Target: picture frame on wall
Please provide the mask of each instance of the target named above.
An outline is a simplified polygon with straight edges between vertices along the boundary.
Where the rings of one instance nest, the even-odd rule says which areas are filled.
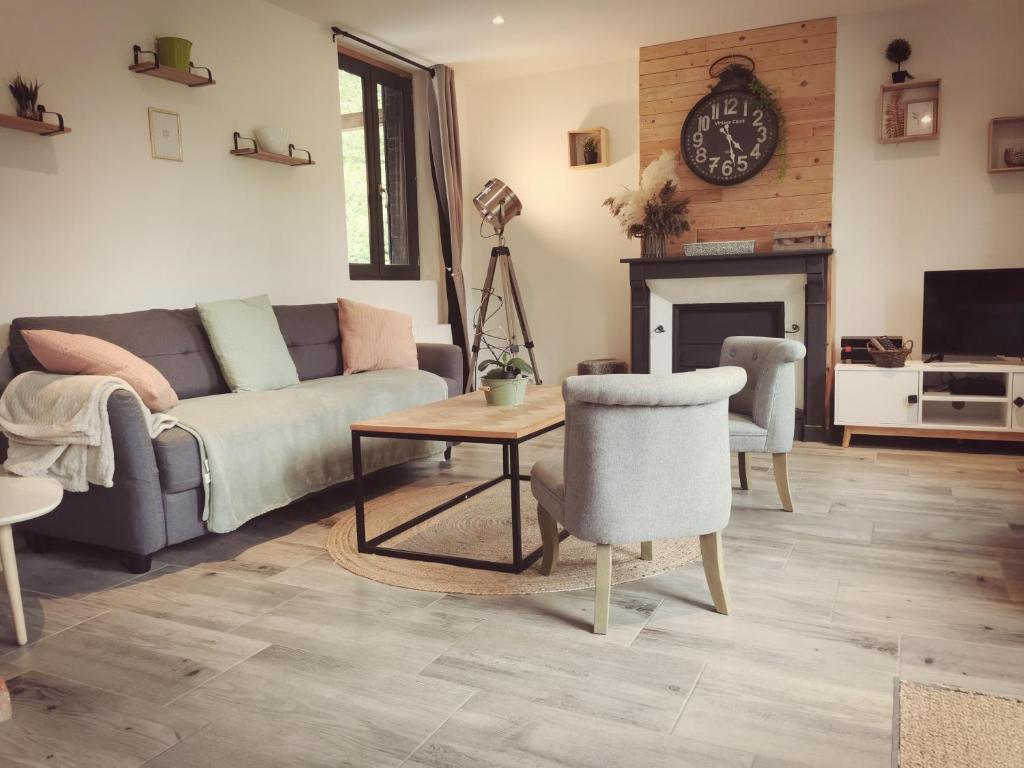
[[[905,136],[928,136],[935,133],[937,124],[936,114],[937,110],[937,102],[933,99],[921,99],[912,101],[907,101],[905,105]]]
[[[180,116],[177,112],[150,107],[148,111],[151,149],[153,159],[169,160],[179,162],[183,162]]]

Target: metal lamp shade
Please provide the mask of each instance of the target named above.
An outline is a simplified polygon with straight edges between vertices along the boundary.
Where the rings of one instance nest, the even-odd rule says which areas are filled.
[[[522,205],[519,199],[507,184],[496,178],[492,178],[473,199],[473,203],[485,221],[492,225],[497,232],[502,232],[506,224],[513,218],[521,213]]]

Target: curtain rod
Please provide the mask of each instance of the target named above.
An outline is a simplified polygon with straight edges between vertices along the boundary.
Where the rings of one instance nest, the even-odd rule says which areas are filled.
[[[382,53],[402,61],[428,73],[433,77],[435,71],[430,67],[424,65],[395,52],[348,32],[343,30],[336,26],[331,26],[333,43],[339,36],[348,38]]]

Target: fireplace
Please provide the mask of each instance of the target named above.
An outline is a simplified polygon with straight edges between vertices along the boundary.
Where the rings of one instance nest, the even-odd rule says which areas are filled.
[[[783,338],[784,332],[785,302],[743,302],[696,304],[673,304],[672,367],[674,373],[719,366],[722,341],[731,336],[745,335]]]
[[[827,441],[830,437],[830,330],[829,326],[831,282],[829,272],[830,248],[698,257],[679,256],[660,259],[622,259],[628,265],[631,296],[631,370],[637,374],[651,371],[651,341],[669,329],[651,324],[651,291],[648,281],[683,280],[718,277],[756,277],[759,283],[767,276],[798,276],[802,282],[802,336],[808,352],[802,366],[803,402],[803,422],[797,425],[800,440]],[[682,362],[685,367],[700,367],[717,364],[721,339],[734,331],[725,332],[726,320],[719,318],[723,326],[709,339],[710,333],[697,335],[685,352]],[[783,336],[784,329],[780,332],[752,331],[751,335]],[[772,296],[748,296],[734,298],[776,299]],[[673,311],[674,321],[686,323]],[[673,359],[673,368],[679,370],[679,360]],[[672,346],[673,358],[681,351]]]

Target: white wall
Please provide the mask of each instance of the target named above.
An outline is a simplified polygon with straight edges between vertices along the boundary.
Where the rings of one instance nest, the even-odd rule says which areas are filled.
[[[198,301],[268,293],[277,304],[328,301],[342,294],[413,312],[418,324],[437,323],[435,283],[370,284],[349,281],[345,245],[344,196],[340,158],[336,51],[326,28],[264,2],[181,0],[172,3],[155,0],[4,0],[0,25],[0,78],[5,82],[18,71],[43,82],[42,103],[63,113],[73,133],[48,140],[4,129],[0,135],[0,349],[6,346],[6,322],[19,315],[104,313],[162,306],[183,308]],[[217,85],[192,89],[127,71],[133,42],[150,48],[155,36],[170,34],[193,40],[193,60],[212,68]],[[259,124],[283,125],[296,145],[311,150],[317,165],[296,169],[229,156],[233,130],[248,134]],[[425,139],[418,140],[422,277],[437,280],[438,256],[436,217]],[[181,113],[184,163],[154,160],[150,155],[147,108],[153,106]],[[5,87],[0,95],[0,112],[14,113]],[[422,106],[422,81],[416,102]]]
[[[495,82],[472,83],[461,90],[459,104],[465,166],[466,230],[466,259],[471,263],[466,287],[481,288],[493,241],[478,237],[479,216],[472,206],[472,198],[490,177],[499,177],[511,186],[523,203],[523,215],[508,225],[507,236],[535,342],[541,376],[551,384],[575,372],[576,362],[587,358],[613,356],[628,360],[628,270],[618,259],[639,255],[638,243],[627,241],[601,201],[638,180],[638,64],[633,60]],[[572,170],[568,167],[567,130],[601,126],[609,128],[611,163],[607,168]],[[471,289],[470,306],[475,310],[480,292]]]
[[[921,342],[922,274],[924,270],[1024,266],[1024,174],[989,175],[985,172],[988,120],[995,115],[1024,115],[1024,1],[1000,0],[993,2],[974,2],[897,16],[840,17],[837,58],[837,97],[834,208],[835,275],[837,335],[900,334]],[[919,79],[941,78],[941,135],[937,141],[882,146],[876,142],[878,88],[892,68],[880,53],[893,37],[906,37],[914,49],[906,68]]]

